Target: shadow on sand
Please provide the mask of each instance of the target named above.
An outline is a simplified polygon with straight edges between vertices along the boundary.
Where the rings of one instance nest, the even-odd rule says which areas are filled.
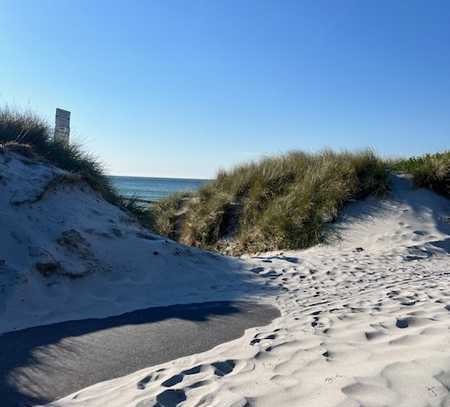
[[[108,318],[72,321],[31,328],[0,335],[0,403],[2,407],[32,406],[47,403],[95,383],[134,372],[140,369],[187,355],[204,351],[224,342],[240,337],[247,328],[264,325],[279,316],[279,311],[273,307],[245,302],[211,302],[205,303],[157,307],[131,312]]]

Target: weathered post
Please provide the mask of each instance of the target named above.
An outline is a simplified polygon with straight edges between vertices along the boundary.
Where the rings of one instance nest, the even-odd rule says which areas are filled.
[[[64,144],[69,144],[70,140],[70,111],[65,110],[58,108],[56,108],[55,120],[55,124],[54,139],[56,142],[60,142]]]

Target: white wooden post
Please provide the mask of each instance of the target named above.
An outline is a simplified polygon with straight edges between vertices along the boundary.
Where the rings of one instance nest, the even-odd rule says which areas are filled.
[[[64,110],[56,107],[55,122],[54,140],[65,144],[69,144],[70,140],[70,111]]]

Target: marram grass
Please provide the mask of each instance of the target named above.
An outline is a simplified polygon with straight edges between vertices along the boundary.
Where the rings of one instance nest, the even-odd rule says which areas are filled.
[[[216,179],[188,197],[173,196],[159,202],[150,209],[155,231],[186,244],[220,251],[235,255],[273,250],[305,248],[323,241],[325,234],[325,224],[334,220],[347,202],[373,194],[382,194],[388,189],[388,174],[385,164],[370,150],[353,153],[346,152],[338,153],[329,150],[314,154],[295,152],[238,166],[230,171],[220,171]]]
[[[117,196],[104,172],[103,167],[99,160],[90,154],[83,151],[80,146],[73,144],[67,145],[54,141],[50,134],[50,128],[47,123],[37,116],[28,112],[18,112],[4,108],[0,110],[0,143],[4,145],[10,144],[12,148],[18,148],[11,145],[27,145],[31,147],[33,152],[49,161],[56,166],[67,171],[81,175],[91,186],[109,200],[114,200]]]
[[[431,189],[445,196],[450,197],[450,151],[444,151],[444,152],[432,154],[426,154],[421,156],[404,159],[395,160],[391,161],[390,165],[392,169],[408,173],[412,175],[414,181],[417,186]]]

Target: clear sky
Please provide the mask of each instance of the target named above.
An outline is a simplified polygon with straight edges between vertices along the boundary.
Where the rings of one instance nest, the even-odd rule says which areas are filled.
[[[55,107],[72,110],[72,135],[104,161],[112,174],[187,177],[212,177],[217,170],[264,155],[298,149],[312,151],[327,147],[352,149],[371,146],[381,154],[391,156],[417,154],[450,148],[450,1],[379,0],[303,1],[273,0],[163,0],[133,1],[65,0],[51,1],[0,0],[0,104],[33,110],[52,121]]]

